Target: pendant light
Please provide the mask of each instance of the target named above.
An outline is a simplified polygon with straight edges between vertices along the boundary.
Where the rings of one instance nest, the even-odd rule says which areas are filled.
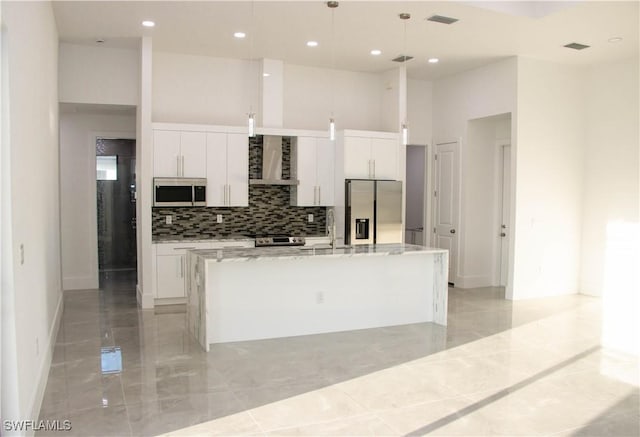
[[[250,39],[250,51],[249,55],[250,65],[249,72],[250,70],[250,77],[253,70],[253,52],[254,30],[254,4],[253,0],[251,2],[251,7],[250,30],[251,34]],[[250,106],[248,116],[248,137],[252,138],[256,136],[255,127],[255,114],[253,110],[252,104],[253,96],[250,96]]]
[[[409,13],[400,13],[399,16],[400,19],[403,20],[404,25],[403,46],[402,61],[403,63],[408,61],[408,57],[406,54],[406,38],[407,20],[409,20],[411,16]],[[401,124],[401,133],[402,145],[406,146],[408,143],[408,129],[406,117],[406,108],[405,113],[404,120]]]
[[[339,1],[328,1],[327,5],[331,10],[331,37],[332,39],[331,43],[332,47],[332,68],[335,72],[335,27],[334,23],[335,19],[334,14],[335,10],[339,5]],[[335,141],[336,136],[335,133],[335,121],[334,117],[335,95],[335,81],[332,81],[331,100],[331,112],[329,120],[329,141]]]

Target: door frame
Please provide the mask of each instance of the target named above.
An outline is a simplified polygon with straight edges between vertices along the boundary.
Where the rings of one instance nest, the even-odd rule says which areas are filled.
[[[428,236],[431,226],[432,200],[430,194],[432,187],[432,177],[431,172],[433,148],[432,144],[409,144],[405,147],[424,147],[424,167],[423,190],[423,219],[422,223],[423,229],[423,245],[426,246],[431,245],[431,237]],[[404,184],[405,182],[404,192],[403,231],[403,242],[405,238],[407,201],[408,179],[406,172],[406,153],[405,151],[404,174]]]
[[[504,178],[504,157],[503,152],[505,147],[510,147],[510,157],[513,152],[512,141],[508,138],[495,140],[494,155],[494,165],[497,170],[494,177],[494,195],[496,200],[494,203],[494,225],[495,237],[493,250],[494,254],[493,269],[492,275],[495,286],[503,286],[507,288],[511,280],[510,265],[513,254],[512,247],[513,232],[512,223],[513,225],[511,204],[513,197],[514,187],[512,160],[510,159],[508,165],[509,179],[509,188],[508,223],[506,222],[509,241],[509,248],[508,259],[506,263],[507,275],[507,280],[505,284],[502,284],[502,241],[500,235],[504,209],[503,200]]]
[[[97,176],[96,161],[96,143],[98,139],[124,139],[137,141],[135,132],[119,131],[90,131],[89,134],[90,153],[89,180],[92,181],[89,188],[89,192],[87,210],[89,212],[91,223],[91,237],[89,242],[91,257],[91,281],[95,289],[99,288],[98,242],[97,215],[97,191],[96,180]],[[139,193],[138,186],[140,182],[139,176],[136,172],[136,193]],[[140,226],[136,226],[136,240],[138,237],[138,233],[141,232]]]
[[[430,234],[429,240],[432,247],[436,247],[436,241],[435,228],[437,209],[437,204],[433,199],[435,191],[437,174],[435,157],[437,145],[457,143],[458,160],[457,164],[458,178],[457,197],[458,195],[458,216],[456,219],[455,227],[457,234],[455,246],[456,253],[454,283],[463,284],[459,275],[461,263],[462,254],[460,249],[464,234],[461,218],[463,214],[462,189],[462,166],[463,156],[462,137],[458,137],[452,138],[450,137],[431,141],[433,145],[429,157],[430,159],[431,177],[429,178],[431,182],[430,189],[427,193],[430,200],[431,213],[430,216],[431,221],[428,229]],[[450,263],[449,268],[452,268]]]

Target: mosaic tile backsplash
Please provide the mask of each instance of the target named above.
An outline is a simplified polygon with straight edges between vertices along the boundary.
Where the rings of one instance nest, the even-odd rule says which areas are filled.
[[[249,207],[205,207],[152,208],[152,236],[154,241],[173,239],[203,239],[254,233],[261,234],[287,234],[297,236],[325,235],[326,231],[326,207],[290,207],[290,186],[274,185],[249,185]],[[261,173],[262,153],[262,137],[259,136],[250,140],[249,155],[249,178],[259,178]],[[283,141],[283,178],[288,180],[290,173],[290,139],[285,137]],[[216,223],[216,214],[223,214],[223,223]],[[171,215],[173,223],[168,225],[164,222],[167,215]],[[309,213],[314,215],[314,221],[309,223],[307,219]]]

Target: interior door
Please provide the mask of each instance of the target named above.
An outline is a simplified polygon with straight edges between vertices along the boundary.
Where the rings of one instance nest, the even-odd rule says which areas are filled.
[[[434,239],[433,244],[437,247],[449,250],[449,282],[454,284],[457,271],[458,239],[459,207],[459,142],[436,143],[434,162],[435,185],[434,198]]]
[[[509,227],[510,219],[511,176],[510,167],[511,160],[510,153],[510,145],[506,145],[502,147],[502,186],[501,225],[500,234],[501,238],[500,269],[500,286],[507,286],[508,280],[509,251],[510,243],[510,231]]]

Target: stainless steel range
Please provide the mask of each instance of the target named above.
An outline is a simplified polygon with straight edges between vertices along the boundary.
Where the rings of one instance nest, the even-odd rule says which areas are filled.
[[[296,237],[285,235],[252,235],[253,238],[255,238],[255,247],[265,247],[288,246],[305,246],[305,237]]]

